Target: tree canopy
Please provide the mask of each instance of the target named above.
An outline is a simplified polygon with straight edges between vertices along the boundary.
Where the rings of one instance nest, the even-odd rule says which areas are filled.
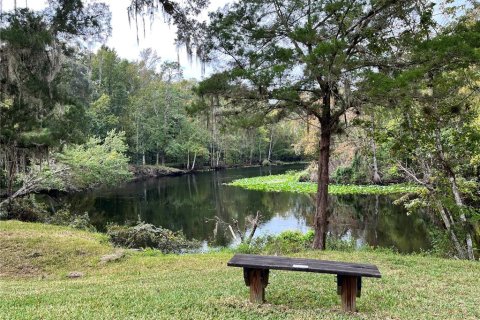
[[[278,109],[293,111],[305,116],[312,115],[318,119],[321,127],[318,183],[315,248],[325,248],[325,243],[328,203],[327,197],[331,136],[338,130],[341,117],[350,109],[360,109],[364,101],[363,93],[357,89],[368,73],[399,69],[406,64],[405,55],[413,40],[424,38],[428,33],[434,5],[428,1],[329,1],[269,1],[247,0],[232,4],[223,9],[211,14],[206,47],[212,52],[211,59],[225,59],[223,75],[234,87],[220,87],[224,94],[233,99],[244,100],[259,107],[264,106],[267,110]]]

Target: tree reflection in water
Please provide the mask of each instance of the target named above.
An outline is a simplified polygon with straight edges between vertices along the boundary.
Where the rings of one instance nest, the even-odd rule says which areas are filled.
[[[108,222],[122,223],[141,220],[174,230],[182,230],[187,237],[206,241],[215,246],[227,246],[232,242],[231,235],[216,227],[213,218],[217,216],[224,221],[231,222],[233,218],[238,220],[242,228],[246,215],[251,215],[260,209],[263,218],[257,234],[272,234],[287,230],[296,230],[307,231],[313,222],[315,200],[313,196],[289,193],[271,193],[247,190],[223,184],[237,178],[282,173],[288,170],[301,169],[301,166],[279,166],[266,168],[247,168],[194,174],[177,177],[169,177],[129,183],[114,189],[102,189],[65,196],[59,201],[71,204],[71,209],[76,212],[88,212],[94,225],[99,229],[104,230]],[[429,248],[427,225],[422,214],[407,215],[404,208],[392,204],[396,197],[354,195],[356,196],[332,196],[330,200],[329,236],[339,239],[354,239],[360,244],[395,248],[401,252],[411,252]]]

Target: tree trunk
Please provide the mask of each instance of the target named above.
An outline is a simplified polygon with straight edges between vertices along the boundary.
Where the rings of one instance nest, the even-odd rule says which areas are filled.
[[[453,219],[449,218],[446,211],[443,206],[440,203],[436,206],[438,206],[438,210],[440,213],[442,219],[447,230],[450,234],[456,250],[458,254],[460,259],[464,259],[466,258],[466,254],[464,249],[461,245],[452,227],[451,222],[453,223]]]
[[[7,195],[10,196],[13,194],[13,186],[16,175],[17,174],[15,170],[16,147],[15,144],[7,148],[6,152],[9,156],[6,162],[8,166],[8,171],[7,176],[8,174],[7,185]]]
[[[190,168],[190,154],[188,149],[187,151],[187,170],[191,169]]]
[[[467,220],[464,211],[464,204],[460,194],[456,180],[456,175],[446,158],[443,151],[443,146],[441,142],[440,134],[440,130],[437,128],[435,131],[435,142],[437,150],[438,156],[443,165],[445,171],[447,175],[451,185],[451,190],[454,196],[455,202],[461,212],[460,217],[463,227],[466,232],[466,241],[468,260],[474,260],[473,243],[471,234],[468,228],[469,228]]]
[[[329,165],[330,149],[332,129],[330,109],[330,94],[328,93],[324,96],[323,103],[322,114],[320,119],[321,127],[321,133],[319,145],[320,149],[318,164],[318,177],[317,188],[316,211],[314,224],[315,232],[313,247],[315,249],[325,250],[326,244],[328,209],[328,196],[329,174]]]
[[[156,155],[156,164],[158,167],[159,163],[159,152],[157,152]]]
[[[252,165],[253,157],[253,144],[250,149],[249,164],[250,165]]]
[[[145,151],[144,153],[143,151],[142,156],[142,165],[146,165]]]
[[[331,134],[329,129],[324,130],[323,127],[320,140],[320,153],[318,163],[318,176],[317,189],[316,210],[314,228],[315,226],[315,236],[313,246],[314,249],[319,249],[324,250],[326,243],[327,221],[328,199],[329,169],[330,146]]]
[[[196,150],[194,153],[194,158],[193,158],[191,170],[194,170],[196,159]]]
[[[451,183],[451,188],[454,195],[455,200],[456,204],[460,209],[461,214],[460,215],[460,219],[463,225],[466,230],[466,240],[468,259],[470,260],[474,260],[473,244],[472,237],[469,231],[468,230],[469,227],[467,221],[464,211],[464,206],[463,201],[460,195],[456,181],[455,176],[451,176],[449,179]]]
[[[270,132],[270,139],[269,146],[268,157],[267,159],[270,163],[271,159],[272,148],[273,136],[273,129],[271,129]]]
[[[381,183],[381,178],[379,174],[377,161],[376,152],[376,146],[374,134],[375,132],[374,122],[374,118],[373,113],[371,117],[372,122],[371,129],[371,133],[372,137],[371,138],[371,142],[373,158],[373,181],[376,185],[377,184]]]

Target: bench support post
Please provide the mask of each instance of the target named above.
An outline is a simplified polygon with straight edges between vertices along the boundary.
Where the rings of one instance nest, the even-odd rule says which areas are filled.
[[[244,268],[244,276],[245,284],[250,287],[250,302],[255,303],[261,304],[261,303],[265,302],[265,289],[268,284],[269,273],[269,269],[258,269]]]
[[[361,285],[361,277],[354,276],[350,276],[338,275],[338,283],[339,285],[338,292],[341,296],[342,305],[342,309],[346,312],[356,312],[356,297],[359,296]]]

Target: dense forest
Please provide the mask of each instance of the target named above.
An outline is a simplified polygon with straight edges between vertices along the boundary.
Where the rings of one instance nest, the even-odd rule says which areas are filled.
[[[236,165],[249,165],[276,160],[293,161],[302,159],[302,155],[294,150],[294,144],[306,129],[301,121],[283,120],[279,122],[273,117],[244,121],[229,117],[230,111],[217,100],[204,104],[199,103],[195,90],[198,85],[195,80],[183,80],[181,68],[177,62],[164,61],[152,50],[144,50],[137,61],[122,60],[113,49],[102,47],[93,53],[78,44],[72,45],[72,39],[62,40],[60,28],[65,28],[70,26],[58,26],[56,18],[48,12],[32,12],[26,9],[4,14],[2,57],[2,154],[1,163],[2,167],[1,186],[10,193],[30,172],[48,169],[51,164],[59,160],[70,146],[86,146],[91,138],[101,145],[106,137],[119,138],[124,146],[129,163],[143,165],[168,165],[191,170],[207,166],[214,168]],[[91,31],[85,26],[84,34],[71,34],[70,37],[89,36]],[[108,34],[108,21],[104,21],[101,32]],[[108,10],[105,6],[95,10]]]
[[[479,6],[475,3],[457,7],[447,1],[439,9],[428,1],[372,1],[264,2],[251,0],[238,2],[210,14],[209,23],[194,27],[181,17],[192,13],[171,8],[163,2],[133,1],[129,11],[132,17],[141,17],[154,9],[172,17],[179,30],[178,41],[205,64],[212,64],[222,71],[207,75],[202,81],[184,78],[179,62],[163,60],[161,51],[143,50],[136,61],[124,60],[115,50],[102,44],[111,33],[109,7],[103,3],[84,4],[80,1],[52,0],[44,11],[21,8],[2,13],[0,57],[0,182],[3,204],[32,192],[52,189],[74,191],[131,179],[133,166],[169,166],[187,170],[216,169],[234,166],[270,165],[280,161],[311,161],[310,169],[302,178],[318,182],[315,248],[324,248],[328,210],[327,190],[330,182],[346,184],[384,184],[407,181],[424,187],[425,192],[416,195],[406,194],[401,200],[408,208],[425,207],[441,218],[459,257],[474,259],[474,238],[478,236],[478,212],[480,151],[480,72],[478,68],[480,37]],[[441,14],[451,18],[440,21],[435,16]],[[204,4],[193,1],[200,9]]]

